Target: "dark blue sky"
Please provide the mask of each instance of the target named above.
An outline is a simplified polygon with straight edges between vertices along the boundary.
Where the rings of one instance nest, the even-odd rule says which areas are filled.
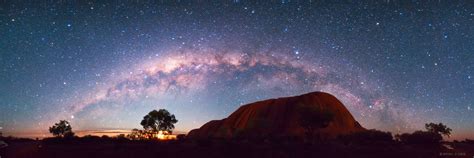
[[[45,2],[37,3],[9,2],[0,2],[0,126],[5,134],[20,135],[23,131],[46,133],[48,126],[60,119],[69,119],[76,130],[126,129],[138,128],[140,119],[151,109],[166,108],[178,117],[177,131],[186,131],[199,127],[207,121],[225,117],[243,104],[269,98],[300,94],[313,91],[325,91],[333,94],[341,100],[364,127],[390,131],[394,133],[405,132],[421,129],[426,122],[442,122],[453,128],[455,138],[474,137],[474,26],[474,4],[468,1],[384,2],[274,2],[264,3],[236,2],[164,3],[123,1],[109,3],[65,1],[54,3]]]

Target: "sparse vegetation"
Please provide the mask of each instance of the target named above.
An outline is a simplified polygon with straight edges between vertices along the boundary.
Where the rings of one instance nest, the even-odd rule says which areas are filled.
[[[42,157],[51,157],[73,153],[70,157],[85,157],[91,154],[97,157],[139,157],[146,157],[151,155],[170,154],[179,157],[187,157],[194,156],[201,157],[210,155],[228,157],[229,152],[234,153],[229,157],[242,157],[250,155],[257,157],[262,157],[261,155],[272,155],[276,150],[280,151],[279,157],[345,157],[349,154],[353,157],[367,157],[363,153],[370,153],[379,157],[413,157],[412,153],[416,153],[415,157],[433,157],[443,150],[439,144],[442,139],[442,135],[449,135],[452,130],[442,124],[426,124],[426,131],[418,131],[397,135],[395,140],[390,132],[386,132],[373,129],[341,136],[333,140],[313,142],[309,146],[300,139],[273,137],[267,137],[257,141],[250,139],[201,139],[195,140],[189,139],[184,135],[177,135],[178,140],[168,141],[151,141],[148,136],[159,130],[172,131],[175,118],[168,112],[154,110],[147,115],[142,122],[145,130],[134,129],[126,136],[122,134],[115,136],[97,136],[89,135],[67,139],[62,138],[73,134],[71,125],[63,119],[50,128],[50,132],[57,137],[44,139],[40,141],[29,140],[25,141],[11,138],[4,141],[8,143],[12,142],[36,145],[40,144],[40,148],[34,152]],[[300,120],[308,132],[314,132],[328,126],[333,116],[320,109],[303,109],[302,117],[314,122],[307,122]],[[467,140],[460,142],[453,142],[459,147],[466,149],[472,147],[474,140]]]
[[[395,136],[397,140],[403,143],[410,144],[436,144],[440,143],[443,139],[442,135],[448,136],[449,137],[451,133],[452,130],[445,125],[441,123],[436,124],[434,123],[429,123],[425,124],[426,131],[416,131],[412,133],[408,133],[398,134]]]
[[[380,131],[375,129],[371,129],[371,130],[357,132],[346,135],[340,136],[339,139],[345,143],[355,143],[362,144],[381,143],[385,143],[389,142],[389,143],[394,141],[392,134],[389,132]]]
[[[401,142],[408,144],[433,144],[438,143],[442,140],[442,136],[440,134],[426,131],[416,131],[410,134],[408,133],[400,134],[402,135],[396,135],[397,140],[398,140]]]
[[[428,132],[436,133],[442,135],[446,135],[444,136],[450,137],[452,129],[449,128],[445,125],[441,123],[436,124],[434,123],[427,123],[429,124],[425,124],[425,127]]]

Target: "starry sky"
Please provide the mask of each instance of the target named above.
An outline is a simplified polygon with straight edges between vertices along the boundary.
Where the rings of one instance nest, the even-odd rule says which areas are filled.
[[[186,1],[170,2],[132,1],[98,2],[93,1],[23,2],[0,1],[0,129],[4,134],[20,136],[33,133],[50,136],[47,132],[49,126],[61,119],[69,120],[76,131],[141,128],[139,122],[150,110],[164,108],[175,114],[178,120],[175,130],[185,132],[198,127],[209,121],[226,117],[241,105],[265,99],[297,95],[314,91],[329,92],[341,100],[362,126],[397,133],[422,129],[426,122],[443,122],[453,129],[453,139],[474,138],[474,3],[467,1],[386,1],[372,2],[348,1],[332,2],[328,1],[296,2],[291,1],[253,2],[236,0],[232,1]]]

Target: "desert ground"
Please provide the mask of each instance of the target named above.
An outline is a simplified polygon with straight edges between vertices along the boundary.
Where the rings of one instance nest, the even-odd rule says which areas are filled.
[[[395,158],[402,157],[406,158],[411,157],[438,157],[461,158],[472,158],[474,155],[474,144],[461,142],[438,145],[416,144],[408,145],[395,142],[382,142],[361,144],[355,143],[344,143],[336,141],[309,144],[298,142],[269,142],[265,141],[257,142],[229,140],[186,140],[164,141],[139,141],[108,139],[86,140],[75,139],[77,140],[57,141],[46,140],[14,141],[8,141],[9,146],[2,149],[1,154],[2,158],[64,158],[69,157],[73,158],[112,157],[116,158],[135,157],[244,157],[252,157],[259,158],[264,157],[281,158],[290,157],[358,157],[362,158],[379,157]]]

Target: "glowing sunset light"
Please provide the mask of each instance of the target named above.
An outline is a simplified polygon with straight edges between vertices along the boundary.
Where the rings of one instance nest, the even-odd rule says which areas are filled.
[[[161,140],[173,140],[177,139],[177,136],[169,133],[168,131],[158,131],[158,133],[153,135],[153,137],[158,139]]]

